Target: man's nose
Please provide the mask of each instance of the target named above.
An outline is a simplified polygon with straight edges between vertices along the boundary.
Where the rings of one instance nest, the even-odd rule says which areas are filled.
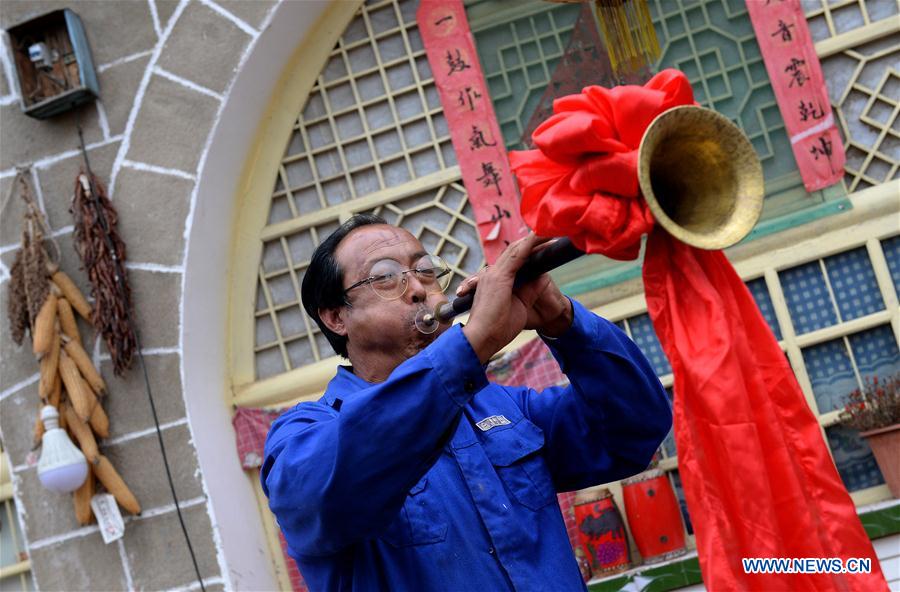
[[[404,275],[408,283],[407,288],[407,294],[412,303],[416,303],[425,302],[427,296],[427,292],[424,285],[415,272],[410,272]]]

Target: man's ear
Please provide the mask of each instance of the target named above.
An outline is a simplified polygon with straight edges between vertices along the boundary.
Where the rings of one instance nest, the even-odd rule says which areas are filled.
[[[347,330],[343,318],[343,308],[319,308],[318,313],[320,318],[328,329],[337,334],[343,336],[347,336]]]

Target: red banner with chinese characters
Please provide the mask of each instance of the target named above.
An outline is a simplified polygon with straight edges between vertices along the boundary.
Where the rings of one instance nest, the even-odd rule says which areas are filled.
[[[486,260],[491,264],[508,244],[525,235],[527,228],[519,212],[518,194],[509,167],[506,151],[471,35],[462,0],[422,0],[417,11],[417,22],[444,112],[468,197],[473,209]]]
[[[800,0],[745,0],[765,64],[806,190],[811,192],[838,183],[842,177],[845,160],[844,148],[835,122],[819,60],[815,50]]]

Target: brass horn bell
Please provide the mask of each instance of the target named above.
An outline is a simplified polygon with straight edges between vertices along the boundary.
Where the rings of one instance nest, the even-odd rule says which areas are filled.
[[[731,121],[717,112],[698,106],[680,106],[668,110],[656,117],[647,129],[640,144],[638,158],[638,177],[641,190],[656,221],[673,236],[685,243],[703,249],[722,249],[738,242],[749,233],[760,217],[765,193],[761,163],[747,136]]]

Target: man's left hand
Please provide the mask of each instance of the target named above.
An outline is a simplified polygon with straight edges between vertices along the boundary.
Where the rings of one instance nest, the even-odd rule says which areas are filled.
[[[571,301],[564,296],[548,274],[543,274],[536,279],[515,289],[514,293],[524,302],[534,302],[528,311],[525,329],[534,329],[544,336],[549,337],[559,337],[572,325],[573,313]],[[456,295],[463,296],[476,288],[481,271],[463,281],[457,290]],[[537,245],[532,252],[536,252],[552,243],[544,242]]]

